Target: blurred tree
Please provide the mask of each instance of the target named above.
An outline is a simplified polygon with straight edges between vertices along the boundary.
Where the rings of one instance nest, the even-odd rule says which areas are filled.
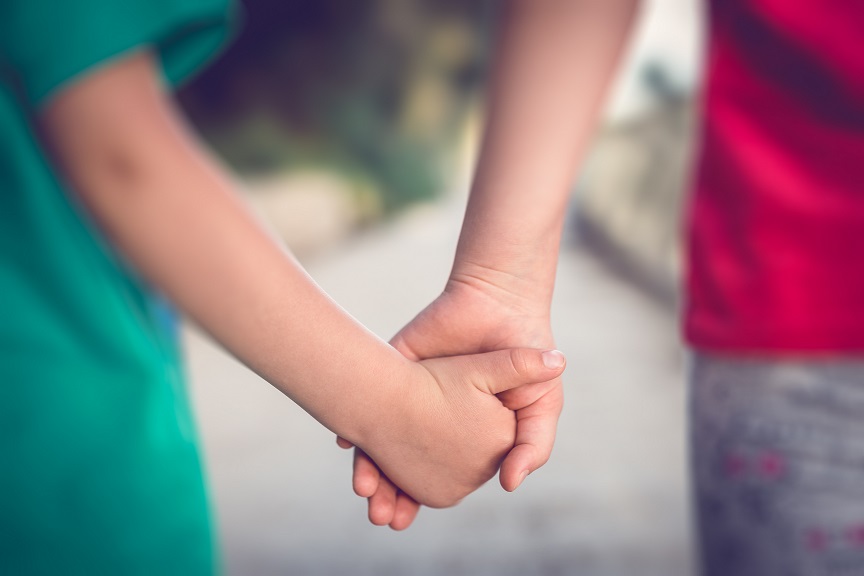
[[[245,22],[237,41],[218,62],[181,92],[181,101],[194,122],[229,163],[242,172],[261,173],[311,164],[331,168],[372,182],[381,194],[384,207],[390,211],[414,200],[431,197],[442,187],[442,162],[481,79],[485,52],[485,3],[450,0],[427,1],[421,0],[245,0]]]

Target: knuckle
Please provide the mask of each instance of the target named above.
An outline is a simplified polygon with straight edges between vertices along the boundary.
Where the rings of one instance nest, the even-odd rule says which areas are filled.
[[[514,447],[516,438],[516,423],[515,416],[511,413],[499,423],[501,424],[493,430],[488,432],[489,436],[490,448],[499,461]]]
[[[530,363],[527,355],[523,349],[514,349],[509,351],[510,362],[513,370],[518,377],[526,377],[531,374]]]

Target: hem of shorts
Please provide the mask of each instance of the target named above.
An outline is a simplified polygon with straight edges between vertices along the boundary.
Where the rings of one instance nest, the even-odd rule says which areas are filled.
[[[684,342],[691,348],[701,352],[724,356],[781,357],[790,357],[814,359],[831,359],[839,357],[864,357],[864,333],[861,339],[802,336],[800,332],[790,331],[770,333],[759,333],[750,329],[727,330],[725,334],[709,333],[685,324],[684,331]],[[742,332],[748,336],[741,337]]]

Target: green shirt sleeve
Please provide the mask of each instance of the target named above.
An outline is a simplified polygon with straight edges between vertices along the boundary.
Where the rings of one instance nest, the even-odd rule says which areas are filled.
[[[27,98],[36,106],[42,104],[56,91],[97,65],[141,46],[151,47],[158,55],[167,81],[175,86],[195,72],[224,46],[230,35],[235,8],[229,0],[1,0],[0,5],[0,51],[19,79]]]

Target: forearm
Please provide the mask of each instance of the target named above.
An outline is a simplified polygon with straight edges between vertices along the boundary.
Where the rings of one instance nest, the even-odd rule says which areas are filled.
[[[509,289],[524,290],[548,304],[551,298],[563,221],[572,181],[598,122],[602,103],[631,27],[639,0],[509,0],[502,9],[487,109],[487,124],[452,276],[470,282],[481,276],[484,282],[507,284]]]
[[[157,85],[134,85],[98,110],[99,119],[82,117],[80,101],[89,99],[88,91],[106,89],[90,82],[72,88],[44,112],[48,137],[74,189],[113,245],[139,272],[228,349],[332,430],[362,445],[369,432],[364,427],[372,422],[395,391],[387,389],[408,361],[349,317],[315,285],[300,267],[258,224],[236,195],[232,182],[200,149],[171,111],[171,106]],[[135,138],[124,138],[101,124],[122,121]]]
[[[379,409],[394,370],[404,362],[401,356],[365,329],[328,298],[289,255],[258,224],[237,197],[232,185],[211,163],[194,152],[178,153],[173,167],[154,179],[125,187],[116,203],[90,200],[88,204],[116,246],[140,272],[226,348],[333,431],[361,442],[369,435],[357,428]],[[118,189],[108,185],[109,193],[102,198],[117,197]]]

